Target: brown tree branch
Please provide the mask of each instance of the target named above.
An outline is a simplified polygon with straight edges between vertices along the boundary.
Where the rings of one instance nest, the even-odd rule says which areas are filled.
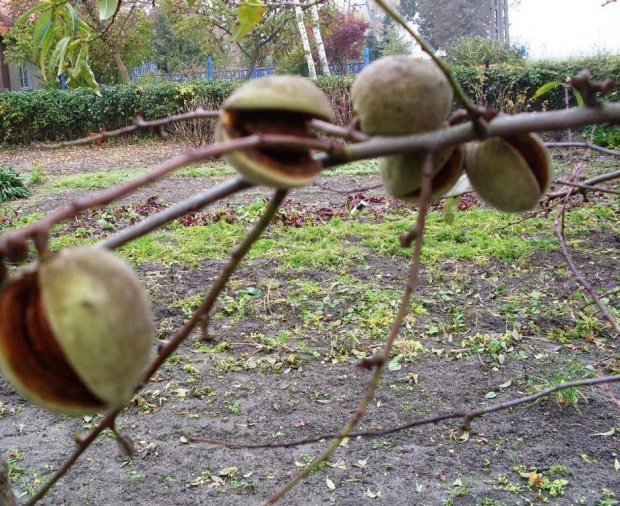
[[[604,188],[588,185],[584,183],[577,183],[560,180],[556,180],[556,183],[559,184],[572,187],[579,189],[584,190],[578,193],[585,193],[585,190],[589,191],[595,191],[612,194],[620,195],[620,191],[617,191],[606,188]]]
[[[329,122],[317,119],[309,120],[310,127],[314,129],[330,135],[350,140],[356,142],[366,141],[372,137],[360,131],[350,127],[341,127]]]
[[[202,105],[193,111],[171,116],[161,119],[150,121],[145,121],[142,115],[137,115],[134,120],[134,124],[116,130],[104,131],[94,135],[70,141],[64,141],[56,143],[33,143],[34,147],[49,149],[56,149],[69,146],[74,146],[90,144],[96,141],[104,141],[108,139],[133,134],[141,130],[151,129],[157,131],[160,136],[164,138],[168,135],[163,131],[163,127],[178,122],[187,121],[195,119],[210,118],[218,118],[220,115],[220,111],[213,111],[205,109]]]
[[[569,188],[559,209],[554,222],[555,233],[559,243],[561,252],[576,280],[588,293],[601,312],[602,316],[610,323],[616,334],[620,335],[620,326],[616,320],[607,309],[598,296],[595,290],[592,286],[579,271],[573,261],[565,240],[564,233],[564,218],[568,203],[573,193],[573,188]],[[581,173],[582,167],[590,152],[588,148],[583,155],[578,166],[573,172],[572,179],[577,179]]]
[[[136,392],[140,391],[148,382],[160,367],[190,334],[194,329],[210,312],[219,294],[251,247],[259,238],[272,220],[286,195],[287,190],[277,190],[262,216],[246,236],[240,245],[232,251],[230,258],[217,280],[213,284],[202,303],[196,310],[191,317],[159,352],[147,369],[140,384],[136,387]],[[34,506],[51,488],[72,466],[86,449],[94,442],[101,432],[107,428],[113,428],[115,420],[121,410],[117,409],[108,413],[88,434],[85,438],[78,443],[78,447],[62,466],[27,504],[27,506]]]
[[[544,144],[550,148],[572,148],[574,147],[591,149],[591,150],[603,153],[611,156],[620,157],[620,151],[616,151],[588,142],[549,142]]]
[[[327,156],[319,157],[326,167],[353,161],[395,154],[432,151],[448,145],[462,144],[481,137],[472,123],[468,122],[450,127],[420,134],[395,137],[373,137],[367,141],[345,146],[343,157]],[[498,116],[487,124],[484,137],[507,136],[531,132],[537,132],[604,123],[620,123],[620,103],[605,103],[595,108],[578,107],[566,110],[550,111],[542,113],[523,113],[511,116]]]
[[[274,504],[279,500],[322,463],[329,458],[362,418],[377,389],[384,365],[388,357],[394,341],[398,334],[409,308],[412,294],[417,285],[421,255],[422,242],[425,223],[432,187],[432,174],[434,154],[429,152],[424,160],[421,197],[416,225],[417,237],[413,256],[398,313],[392,324],[388,337],[380,352],[370,359],[361,362],[360,366],[364,368],[374,368],[373,376],[361,401],[352,417],[342,429],[327,448],[310,464],[268,499],[264,504]]]
[[[45,239],[50,229],[55,225],[88,209],[108,204],[138,189],[151,183],[175,170],[194,162],[208,158],[221,155],[234,150],[259,147],[288,146],[292,148],[300,148],[330,151],[337,153],[341,152],[341,147],[333,142],[321,139],[303,138],[281,135],[252,135],[202,148],[193,149],[166,162],[154,170],[126,183],[110,189],[99,192],[59,208],[37,222],[18,230],[12,231],[0,236],[0,256],[22,246],[28,238],[38,239],[43,248],[42,254],[46,254]]]
[[[620,375],[610,376],[581,380],[559,384],[531,395],[514,399],[475,410],[463,410],[445,414],[440,414],[410,422],[406,424],[383,430],[351,432],[348,437],[362,437],[366,438],[381,437],[416,427],[440,422],[451,419],[464,419],[463,428],[469,430],[467,423],[475,419],[491,413],[512,408],[522,404],[530,403],[564,389],[598,385],[600,384],[607,385],[611,383],[620,381]],[[213,444],[232,449],[254,449],[277,448],[288,448],[310,444],[339,437],[339,433],[327,433],[299,440],[287,442],[275,442],[259,444],[248,444],[224,441],[209,438],[187,437],[192,442]]]
[[[351,189],[352,190],[340,190],[328,187],[318,182],[315,182],[314,185],[326,191],[327,191],[339,194],[346,195],[354,193],[359,193],[379,188],[383,186],[383,183],[381,183],[364,187]]]
[[[130,241],[147,234],[164,224],[184,215],[201,209],[215,202],[223,199],[231,195],[252,187],[253,185],[240,176],[237,176],[229,180],[206,191],[193,196],[177,204],[151,216],[108,237],[104,240],[98,243],[96,247],[112,249],[116,248]]]
[[[120,408],[110,412],[82,439],[78,442],[78,446],[71,455],[56,472],[38,491],[26,504],[26,506],[32,506],[42,499],[57,481],[68,471],[84,452],[97,438],[105,429],[113,429],[116,418],[120,412]]]

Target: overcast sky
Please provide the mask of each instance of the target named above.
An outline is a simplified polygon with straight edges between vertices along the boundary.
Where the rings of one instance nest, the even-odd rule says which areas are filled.
[[[509,8],[510,22],[510,37],[513,44],[525,44],[531,58],[560,57],[595,54],[599,51],[604,51],[620,54],[620,0],[601,8],[602,0],[521,0],[518,6],[513,5]]]

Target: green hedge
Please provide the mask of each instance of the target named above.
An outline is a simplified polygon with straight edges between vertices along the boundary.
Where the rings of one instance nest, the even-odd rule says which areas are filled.
[[[568,77],[574,76],[583,69],[590,70],[594,79],[600,80],[610,78],[616,81],[620,81],[620,55],[554,61],[526,61],[521,65],[491,65],[490,69],[454,66],[453,72],[466,93],[480,103],[485,103],[510,113],[529,111],[538,111],[550,109],[560,109],[565,107],[565,92],[563,87],[558,87],[551,92],[539,98],[534,98],[535,91],[544,84],[554,81],[565,82]],[[620,92],[617,88],[607,99],[614,101],[620,100]],[[576,105],[573,94],[569,91],[570,105]]]
[[[101,87],[101,99],[85,88],[67,91],[45,90],[26,92],[0,92],[0,143],[26,143],[34,141],[57,141],[83,137],[102,128],[109,130],[131,123],[138,112],[142,112],[147,119],[156,119],[189,110],[201,103],[210,108],[218,108],[240,81],[195,81],[184,83],[158,82]],[[497,65],[489,68],[455,67],[454,73],[468,95],[477,101],[511,112],[564,108],[564,90],[560,87],[544,97],[533,99],[534,92],[545,83],[557,80],[561,81],[587,67],[597,79],[609,77],[620,82],[620,55],[577,60],[528,62],[514,66]],[[349,91],[353,76],[321,78],[318,85],[327,93],[335,107],[337,122],[344,125],[351,121],[352,113],[349,97]],[[620,93],[616,90],[612,100],[620,100]]]

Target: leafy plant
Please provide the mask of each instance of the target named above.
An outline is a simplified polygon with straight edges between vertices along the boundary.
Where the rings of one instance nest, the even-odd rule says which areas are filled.
[[[483,65],[487,61],[491,64],[505,64],[516,65],[523,64],[524,61],[519,48],[500,41],[490,39],[486,37],[461,37],[449,45],[446,52],[446,57],[449,62],[456,65],[471,66]]]
[[[620,150],[620,126],[598,126],[595,130],[592,140],[594,144],[613,150]],[[589,137],[592,131],[592,127],[586,127],[584,130],[584,136]]]
[[[4,165],[0,165],[0,202],[1,202],[28,197],[30,193],[24,182],[23,177],[19,174],[11,167]]]

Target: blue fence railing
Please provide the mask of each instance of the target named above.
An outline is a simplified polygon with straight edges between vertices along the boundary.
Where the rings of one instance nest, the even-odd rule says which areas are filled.
[[[165,73],[159,72],[157,64],[153,62],[146,62],[138,67],[134,67],[131,73],[131,80],[149,75],[156,75],[163,79],[178,82],[182,82],[191,79],[226,80],[245,79],[247,74],[248,69],[228,70],[214,70],[213,65],[213,60],[209,56],[205,71],[193,71],[178,73]],[[346,69],[330,65],[330,70],[332,74],[357,74],[367,66],[368,62],[365,54],[364,62],[354,62],[346,64]],[[275,74],[275,66],[255,67],[250,77],[257,78]]]

